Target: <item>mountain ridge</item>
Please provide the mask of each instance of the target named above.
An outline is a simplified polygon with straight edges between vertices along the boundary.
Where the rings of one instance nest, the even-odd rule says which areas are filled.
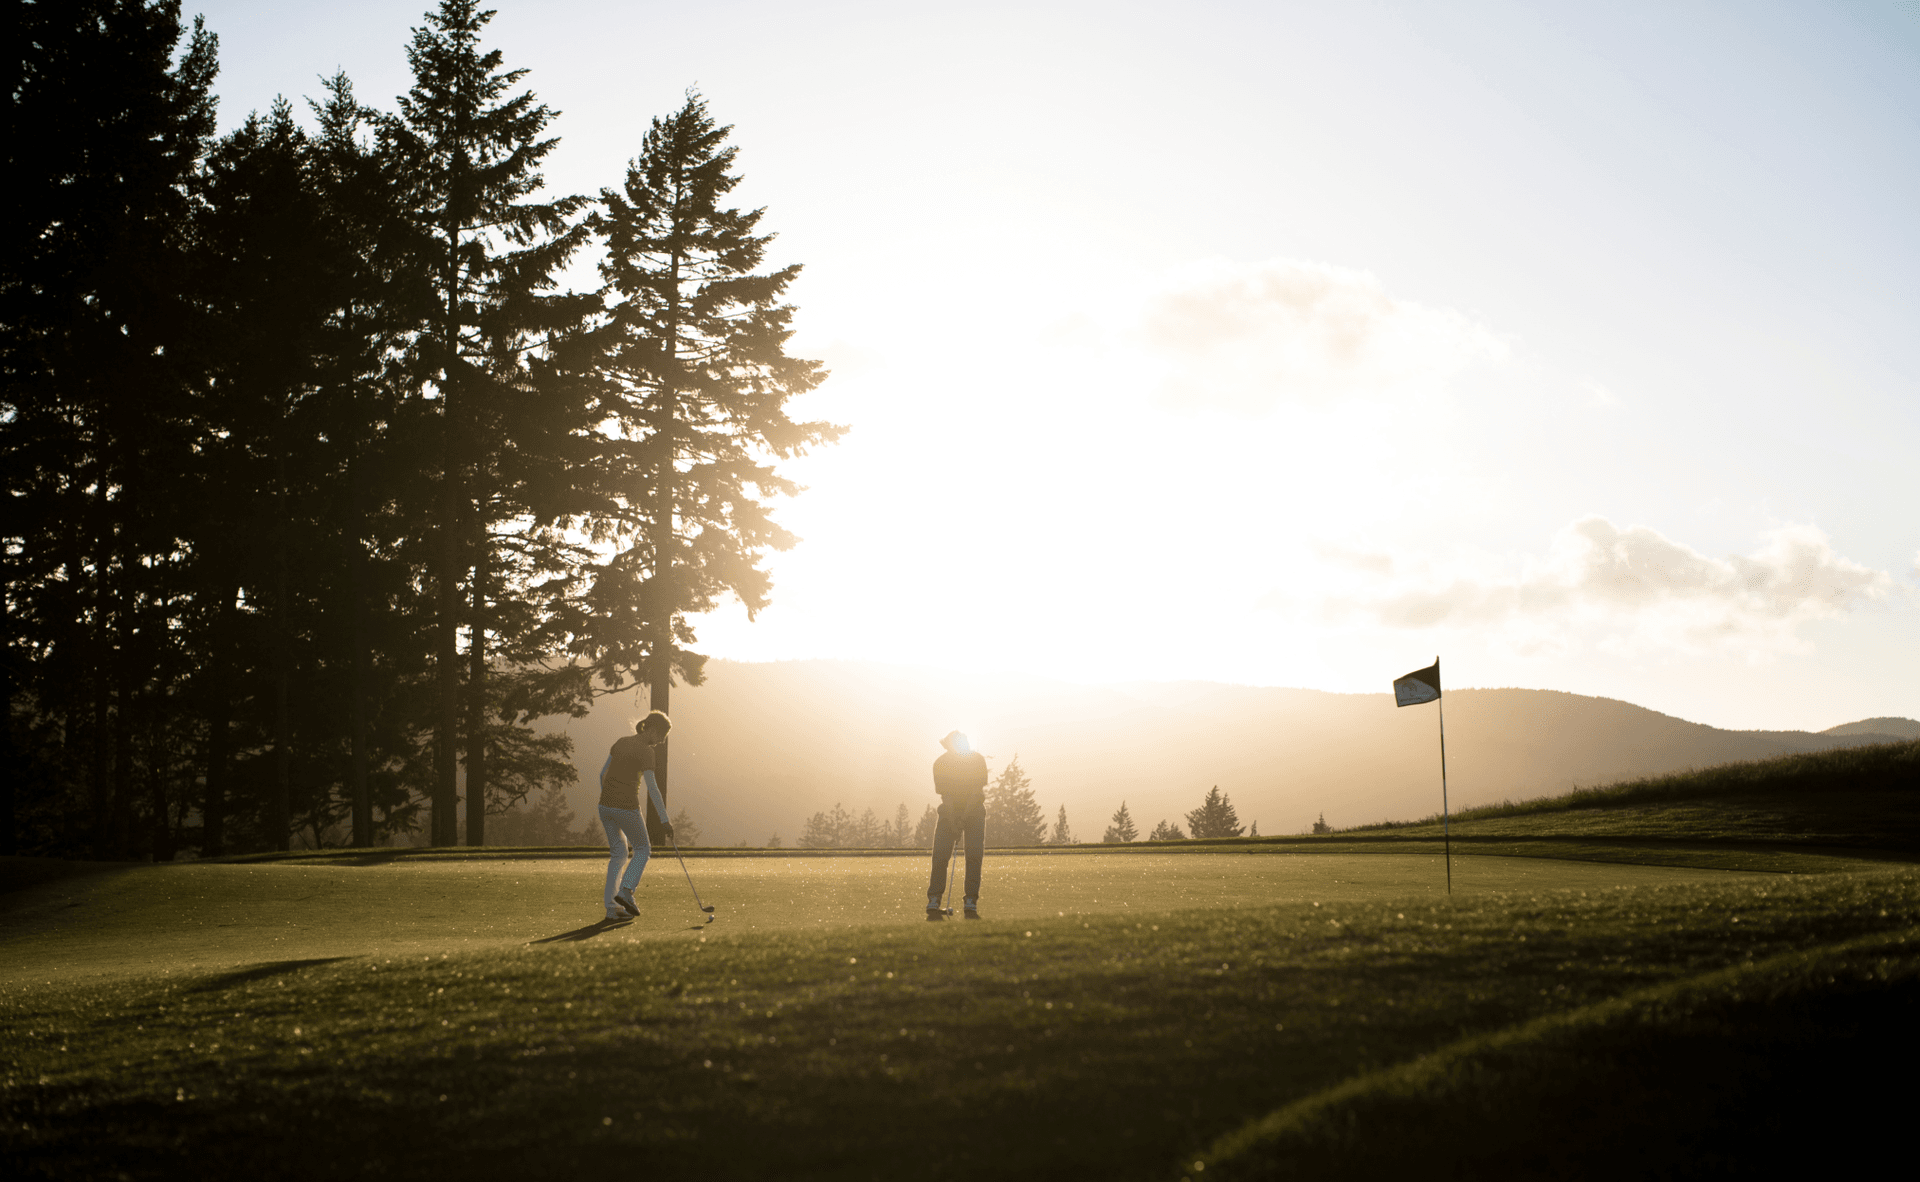
[[[1123,798],[1142,833],[1164,818],[1178,823],[1216,783],[1230,796],[1241,820],[1273,835],[1304,831],[1322,814],[1336,828],[1434,813],[1440,808],[1439,711],[1395,708],[1392,696],[1198,682],[1081,685],[1019,674],[988,676],[833,660],[749,663],[714,660],[704,686],[674,689],[670,806],[690,810],[707,844],[762,843],[775,832],[791,845],[807,816],[840,803],[856,814],[869,807],[888,820],[903,803],[913,821],[934,797],[929,770],[940,736],[957,727],[973,736],[996,772],[1017,756],[1050,822],[1064,803],[1076,838],[1096,842]],[[1444,699],[1449,804],[1456,808],[1525,799],[1693,767],[1906,738],[1903,727],[1920,737],[1920,721],[1886,718],[1861,720],[1822,731],[1730,731],[1680,719],[1625,702],[1548,689],[1449,689]],[[578,816],[591,820],[604,752],[645,710],[645,693],[602,701],[586,719],[566,720],[581,779],[567,794]]]

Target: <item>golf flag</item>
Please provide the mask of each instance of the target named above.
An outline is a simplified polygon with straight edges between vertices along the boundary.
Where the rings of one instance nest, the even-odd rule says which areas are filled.
[[[1435,663],[1430,667],[1412,672],[1392,682],[1397,706],[1404,707],[1438,700],[1441,696],[1440,665],[1437,657]]]
[[[1394,681],[1393,687],[1397,708],[1439,701],[1441,697],[1440,662],[1438,656],[1430,667],[1414,671]],[[1444,705],[1438,712],[1440,746],[1439,744],[1443,811],[1443,836],[1446,865],[1447,891],[1451,894],[1450,817],[1447,798],[1444,739]]]

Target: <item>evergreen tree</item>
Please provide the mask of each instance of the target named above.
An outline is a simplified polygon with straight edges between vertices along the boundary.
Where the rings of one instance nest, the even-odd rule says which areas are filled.
[[[677,841],[685,848],[700,845],[701,831],[698,825],[692,818],[687,809],[683,806],[675,812],[672,821]]]
[[[164,795],[192,729],[173,725],[188,660],[175,625],[183,594],[179,530],[172,512],[195,440],[187,393],[194,379],[191,231],[198,163],[212,139],[217,42],[197,20],[177,62],[183,31],[178,0],[73,0],[9,5],[5,209],[0,284],[0,461],[6,495],[4,640],[11,663],[8,706],[36,719],[18,733],[57,745],[45,758],[25,752],[8,777],[29,766],[49,773],[27,810],[83,834],[95,858],[131,856],[142,811],[163,846],[166,817],[183,801]],[[135,798],[143,775],[150,792]]]
[[[347,629],[349,551],[362,531],[347,516],[365,376],[378,370],[383,335],[366,309],[379,297],[344,192],[325,149],[300,130],[283,100],[265,116],[254,114],[209,155],[202,179],[203,206],[198,224],[198,287],[203,311],[200,433],[189,539],[199,621],[208,739],[204,849],[221,850],[231,818],[270,848],[287,848],[297,821],[317,845],[342,815],[355,818],[358,843],[371,842],[370,800],[333,792],[335,783],[364,781],[342,749],[347,720],[322,703],[366,703]],[[227,781],[235,709],[244,734],[270,747],[266,791],[251,800],[228,800]],[[365,768],[365,732],[356,756]],[[233,612],[239,596],[251,610]]]
[[[1187,835],[1182,832],[1178,826],[1163,819],[1150,834],[1148,840],[1156,841],[1185,840]]]
[[[849,844],[854,831],[855,820],[837,801],[831,812],[817,812],[807,819],[797,845],[806,848],[843,848]]]
[[[1194,839],[1240,837],[1245,829],[1239,822],[1228,796],[1221,793],[1217,785],[1212,788],[1199,807],[1186,814],[1189,829]]]
[[[915,825],[913,830],[912,843],[915,847],[928,849],[932,847],[936,834],[938,819],[937,807],[929,804],[925,808],[919,820]]]
[[[490,845],[498,846],[549,847],[573,844],[575,815],[567,803],[562,784],[557,780],[548,783],[537,797],[529,797],[529,807],[513,807],[491,818],[486,837]]]
[[[690,93],[679,112],[654,120],[620,190],[606,189],[590,225],[605,241],[603,322],[561,356],[587,378],[595,423],[607,422],[592,467],[605,476],[601,500],[586,522],[597,540],[618,547],[595,571],[584,609],[574,622],[577,649],[612,689],[636,679],[649,684],[651,708],[668,712],[675,675],[698,686],[705,658],[686,648],[697,640],[685,617],[714,607],[723,595],[736,596],[751,617],[767,603],[771,580],[760,563],[767,549],[788,549],[796,539],[772,519],[766,500],[800,491],[770,463],[841,435],[842,427],[790,419],[785,404],[823,380],[818,364],[786,355],[793,308],[782,302],[799,266],[759,273],[771,235],[755,234],[763,211],[726,208],[721,204],[741,179],[731,171],[736,153],[698,95]],[[669,749],[656,747],[656,778],[664,798],[669,792]]]
[[[1137,839],[1138,834],[1137,830],[1124,799],[1102,837],[1103,843],[1129,843]]]
[[[1048,844],[1058,846],[1076,844],[1068,825],[1065,807],[1061,805],[1052,833],[1048,838]]]
[[[436,694],[432,842],[451,845],[456,838],[457,771],[464,697],[466,712],[467,831],[471,842],[483,844],[488,785],[484,723],[490,668],[489,637],[500,621],[499,602],[509,589],[499,564],[508,540],[536,539],[543,514],[510,479],[529,443],[554,442],[579,430],[559,398],[534,379],[546,371],[528,362],[548,334],[576,324],[586,305],[547,293],[558,270],[584,240],[584,227],[569,224],[584,198],[534,199],[544,180],[538,168],[558,140],[543,137],[555,113],[518,87],[525,70],[502,70],[500,51],[481,49],[480,33],[493,14],[474,0],[443,0],[414,32],[408,55],[414,81],[395,115],[380,118],[381,146],[408,188],[410,210],[423,242],[420,264],[431,286],[433,308],[415,349],[416,377],[432,412],[424,416],[427,450],[437,468],[432,520]],[[468,635],[464,684],[459,638],[463,621]]]
[[[985,844],[990,847],[1041,845],[1046,835],[1046,823],[1043,811],[1037,802],[1029,779],[1019,765],[1016,754],[988,787],[985,800]]]

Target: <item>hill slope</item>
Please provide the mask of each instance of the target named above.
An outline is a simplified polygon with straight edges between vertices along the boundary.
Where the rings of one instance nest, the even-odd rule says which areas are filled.
[[[1636,780],[1529,801],[1468,809],[1452,817],[1449,831],[1456,840],[1551,838],[1757,843],[1773,845],[1847,847],[1909,854],[1920,849],[1920,740],[1821,752],[1809,752]],[[1431,838],[1442,834],[1438,816],[1414,823],[1361,826],[1360,832]]]
[[[1920,721],[1901,718],[1880,717],[1845,724],[1823,730],[1821,734],[1835,736],[1885,736],[1892,739],[1920,739]]]
[[[1439,805],[1437,713],[1426,709],[1396,710],[1389,695],[1188,683],[1086,686],[1013,675],[992,679],[836,660],[754,664],[714,661],[705,686],[674,691],[673,806],[690,808],[709,844],[796,838],[806,816],[838,803],[891,816],[902,803],[914,818],[934,798],[928,770],[940,736],[956,726],[974,736],[997,770],[1017,754],[1049,818],[1064,804],[1077,837],[1095,841],[1123,798],[1143,832],[1162,818],[1179,821],[1215,783],[1230,795],[1243,823],[1257,821],[1268,835],[1303,831],[1322,812],[1335,827],[1435,813]],[[1457,809],[1686,769],[1882,741],[1912,720],[1877,719],[1824,732],[1733,732],[1674,718],[1626,703],[1539,689],[1450,690],[1445,698],[1449,797]],[[570,723],[581,779],[569,798],[582,819],[592,818],[595,779],[607,748],[645,708],[630,698],[603,702],[591,716]]]

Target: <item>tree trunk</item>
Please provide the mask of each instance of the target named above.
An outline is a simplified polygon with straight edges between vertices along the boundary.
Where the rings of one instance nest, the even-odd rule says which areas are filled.
[[[352,813],[352,845],[361,849],[373,845],[373,825],[368,773],[368,701],[370,693],[371,661],[366,622],[366,556],[363,541],[364,517],[358,458],[348,466],[350,534],[348,560],[350,658],[352,662],[350,697],[351,748],[348,781]]]
[[[489,555],[485,537],[477,538],[474,552],[471,594],[472,608],[469,651],[468,720],[465,775],[467,845],[474,847],[485,846],[486,809],[487,653],[486,643],[488,563]],[[483,533],[485,525],[481,525],[477,533]]]
[[[149,827],[152,855],[155,862],[169,862],[175,859],[176,845],[166,782],[171,771],[171,761],[166,757],[163,725],[158,722],[157,711],[149,717],[147,771],[150,807],[152,811]]]
[[[209,729],[205,776],[205,795],[202,807],[203,830],[202,857],[222,857],[225,852],[224,832],[230,776],[231,750],[232,676],[234,657],[233,627],[237,606],[238,588],[231,585],[222,589],[214,632],[211,676],[213,699],[209,713]]]
[[[5,718],[0,720],[0,856],[14,856],[18,849],[15,799],[22,762],[15,746],[12,705],[16,687],[10,655],[0,666],[0,702],[4,702]]]
[[[648,676],[650,708],[670,715],[670,697],[674,643],[672,623],[676,598],[672,589],[672,452],[669,444],[663,463],[669,475],[660,481],[656,502],[660,515],[656,518],[653,543],[656,567],[648,612],[651,632]],[[663,806],[669,801],[669,742],[664,739],[653,748],[656,784]],[[662,826],[671,817],[657,815],[649,798],[644,804],[650,844],[661,845],[666,839]]]
[[[109,664],[110,650],[109,632],[96,623],[89,647],[94,651],[91,672],[92,714],[87,781],[92,827],[92,852],[95,860],[108,860],[112,855],[109,771],[109,726],[112,671]],[[96,584],[95,601],[97,605],[101,598]]]
[[[650,684],[650,709],[669,713],[671,650],[669,646],[664,655],[655,656],[653,674]],[[663,804],[667,803],[669,790],[668,776],[669,742],[664,739],[654,747],[655,780]],[[649,843],[659,844],[666,839],[661,825],[671,818],[660,816],[654,811],[650,798],[646,803]],[[645,796],[644,782],[640,789]]]
[[[133,699],[135,695],[130,648],[133,638],[123,635],[115,663],[115,699],[112,720],[113,768],[110,830],[111,834],[110,855],[114,860],[125,860],[131,856],[134,754],[132,732]]]
[[[458,331],[459,283],[458,262],[450,255],[442,281],[445,302],[440,343],[443,354],[440,360],[441,477],[437,548],[440,569],[437,590],[438,621],[435,664],[439,690],[435,740],[436,772],[432,809],[432,845],[449,846],[458,844],[458,799],[457,750],[460,707],[460,674],[458,662],[458,623],[461,606],[459,588],[463,490],[461,401],[457,399],[459,338]],[[458,248],[458,222],[443,226],[448,252]],[[461,170],[456,168],[456,189]]]
[[[457,629],[459,612],[458,477],[450,438],[443,469],[438,544],[439,577],[437,592],[438,614],[435,663],[439,690],[436,723],[436,775],[432,808],[432,845],[445,846],[458,844],[457,817],[458,791],[456,757],[460,696]],[[444,424],[449,437],[453,431],[451,421]],[[445,416],[451,406],[443,406]]]
[[[291,646],[288,600],[290,587],[288,549],[289,519],[284,452],[278,462],[278,510],[275,581],[274,698],[274,765],[268,812],[269,839],[272,849],[283,851],[290,849],[292,827],[290,801],[290,726],[289,709]]]
[[[669,714],[674,644],[673,623],[679,602],[674,579],[674,526],[675,504],[677,400],[674,372],[678,361],[679,290],[680,254],[676,247],[671,261],[670,304],[666,318],[666,338],[663,344],[662,408],[656,432],[660,445],[660,465],[654,487],[652,533],[655,595],[649,611],[649,623],[653,630],[649,682],[650,709]],[[663,807],[669,800],[669,743],[665,740],[654,747],[655,779]],[[649,843],[660,844],[665,837],[661,826],[671,818],[654,814],[651,801],[647,802]]]

